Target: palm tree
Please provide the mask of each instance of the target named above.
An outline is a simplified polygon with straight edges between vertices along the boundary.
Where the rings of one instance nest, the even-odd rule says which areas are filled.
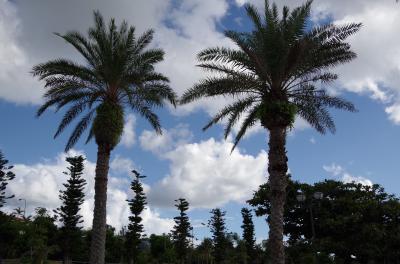
[[[157,115],[151,110],[155,107],[163,107],[167,100],[175,106],[176,96],[173,90],[169,87],[167,78],[154,70],[154,64],[163,61],[164,52],[160,49],[147,49],[148,44],[152,41],[154,32],[150,29],[138,38],[135,37],[135,28],[124,21],[118,27],[112,18],[107,26],[97,10],[94,14],[95,26],[88,29],[88,38],[78,32],[72,31],[64,35],[56,34],[74,47],[85,59],[85,64],[79,64],[67,59],[57,59],[33,66],[33,75],[44,81],[47,91],[44,95],[45,102],[37,111],[38,116],[53,105],[56,111],[64,107],[68,107],[59,125],[54,137],[56,137],[80,115],[84,114],[75,127],[66,145],[66,151],[73,147],[85,130],[89,129],[87,143],[94,137],[98,147],[95,182],[95,199],[92,237],[90,259],[90,263],[104,263],[106,224],[107,179],[109,166],[110,153],[119,141],[123,130],[124,114],[129,108],[138,113],[150,123],[157,133],[161,134],[161,127]]]
[[[287,169],[286,140],[287,131],[291,128],[297,115],[304,119],[319,132],[323,134],[328,130],[334,133],[335,127],[333,120],[328,111],[329,107],[352,111],[356,111],[352,103],[327,93],[323,86],[337,79],[337,75],[329,71],[334,67],[350,61],[357,56],[350,49],[350,45],[344,40],[359,30],[362,25],[352,23],[339,26],[331,24],[312,27],[309,23],[311,0],[291,11],[284,6],[282,16],[278,16],[277,5],[270,6],[265,0],[265,12],[262,16],[252,4],[245,7],[254,27],[253,31],[244,33],[226,30],[225,35],[237,45],[238,49],[231,49],[222,47],[208,48],[198,54],[199,67],[209,71],[214,75],[200,81],[184,93],[180,102],[185,104],[204,97],[212,97],[221,96],[230,97],[234,100],[217,113],[203,129],[204,130],[217,123],[225,121],[225,139],[235,125],[241,123],[234,141],[233,150],[248,129],[260,122],[262,126],[269,131],[269,159],[268,168],[271,193],[271,214],[269,218],[269,237],[272,262],[276,264],[284,263],[283,228],[283,212],[286,196],[285,190]]]

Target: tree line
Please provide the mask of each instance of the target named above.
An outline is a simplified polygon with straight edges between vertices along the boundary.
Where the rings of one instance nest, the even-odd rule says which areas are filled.
[[[284,233],[287,238],[285,245],[286,263],[306,264],[311,263],[343,264],[350,263],[400,263],[400,201],[398,197],[387,193],[378,183],[371,186],[330,180],[319,182],[312,185],[295,181],[288,174],[287,199],[284,217]],[[211,216],[206,225],[210,230],[211,237],[199,241],[194,237],[193,226],[188,216],[189,202],[183,198],[175,199],[175,206],[178,212],[174,220],[175,224],[170,233],[160,235],[152,234],[148,236],[144,233],[145,227],[141,215],[146,206],[146,198],[141,180],[146,177],[133,169],[133,179],[131,184],[132,198],[126,201],[130,210],[128,225],[117,231],[112,226],[106,225],[106,238],[105,261],[109,263],[174,263],[178,264],[223,263],[253,264],[272,263],[269,249],[271,240],[256,241],[253,213],[269,222],[271,213],[271,190],[268,184],[262,184],[247,203],[251,208],[242,207],[242,234],[229,232],[226,220],[226,211],[216,208],[210,211]],[[83,230],[82,225],[82,217],[79,212],[84,199],[84,158],[80,156],[65,158],[69,165],[64,175],[68,177],[59,196],[61,205],[53,211],[40,207],[35,209],[35,214],[27,217],[24,211],[17,209],[7,214],[1,210],[8,200],[15,197],[6,193],[6,185],[16,177],[9,164],[0,151],[0,249],[0,258],[19,258],[21,263],[43,264],[49,259],[58,260],[62,259],[65,264],[89,261],[90,243],[94,234],[91,229]],[[324,194],[320,196],[314,196],[318,193]]]

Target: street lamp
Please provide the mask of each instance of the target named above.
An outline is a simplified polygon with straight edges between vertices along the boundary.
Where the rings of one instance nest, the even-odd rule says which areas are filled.
[[[308,203],[307,203],[310,214],[310,220],[311,224],[312,236],[311,240],[315,255],[314,256],[315,260],[317,260],[316,256],[315,245],[315,239],[316,235],[315,228],[313,212],[313,207],[312,209],[313,204],[313,200],[317,200],[318,201],[322,200],[324,195],[323,194],[322,192],[314,192],[310,199]],[[304,193],[300,193],[296,195],[296,197],[297,201],[302,203],[305,202],[306,202],[307,198],[305,194]]]
[[[307,204],[309,208],[310,213],[310,217],[312,230],[312,239],[316,238],[315,237],[315,233],[314,220],[312,207],[313,203],[313,200],[318,200],[318,201],[323,199],[323,193],[321,192],[315,192]],[[307,197],[304,193],[300,193],[296,195],[296,197],[297,201],[302,203],[307,201]]]
[[[322,200],[323,198],[323,193],[321,192],[315,192],[313,195],[314,199],[318,200]]]
[[[306,200],[306,196],[302,193],[298,194],[296,197],[297,201],[302,202],[304,202]]]
[[[17,200],[22,201],[23,199],[24,203],[24,219],[26,219],[26,199],[22,198],[21,198]]]

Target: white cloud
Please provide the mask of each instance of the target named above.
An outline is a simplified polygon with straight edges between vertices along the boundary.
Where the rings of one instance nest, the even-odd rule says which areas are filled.
[[[10,212],[15,208],[24,206],[17,200],[21,197],[27,200],[27,215],[32,214],[36,207],[45,207],[52,211],[60,205],[59,196],[59,190],[64,188],[62,184],[67,180],[66,176],[61,172],[65,171],[68,164],[65,160],[66,156],[84,155],[84,152],[72,150],[68,154],[62,153],[57,156],[54,160],[50,159],[33,165],[19,164],[15,164],[13,170],[16,174],[16,178],[8,184],[8,191],[16,196],[14,199],[8,200],[5,209]],[[129,186],[130,182],[129,178],[122,178],[109,175],[108,190],[107,213],[107,223],[119,229],[128,223],[129,209],[126,200],[131,197]],[[85,160],[85,167],[84,176],[87,182],[85,190],[85,200],[81,208],[81,213],[84,221],[83,225],[86,229],[91,227],[93,215],[95,163]],[[152,209],[151,204],[143,213],[144,224],[148,233],[157,233],[168,232],[172,222],[172,219],[162,218],[158,212]],[[116,157],[111,164],[111,170],[117,170],[120,168],[116,164],[130,163],[126,160]],[[148,191],[149,187],[145,184],[144,188]]]
[[[164,129],[162,135],[158,135],[155,131],[148,130],[144,130],[140,136],[139,139],[141,147],[145,150],[150,151],[156,154],[161,155],[166,152],[171,150],[179,145],[186,143],[193,139],[193,133],[189,130],[189,126],[185,124],[179,124],[173,128],[168,130]]]
[[[169,233],[172,229],[174,225],[174,220],[169,218],[161,218],[160,214],[155,210],[151,210],[148,206],[142,214],[143,223],[145,231],[148,235],[153,233],[156,234]]]
[[[110,165],[110,169],[111,169],[113,173],[118,173],[116,174],[124,173],[130,175],[131,171],[135,168],[135,166],[134,162],[130,159],[122,157],[121,156],[117,154],[111,162]]]
[[[128,114],[128,115],[125,122],[123,132],[120,143],[124,146],[128,148],[132,147],[135,143],[136,139],[135,138],[135,131],[136,117],[132,114]]]
[[[266,182],[267,170],[267,156],[266,152],[262,151],[256,156],[248,155],[241,152],[237,149],[231,153],[231,149],[233,145],[231,141],[218,141],[212,138],[198,143],[183,144],[163,156],[171,162],[169,174],[152,187],[149,194],[149,198],[153,205],[168,206],[172,205],[174,200],[180,197],[186,198],[193,207],[211,208],[216,206],[220,206],[230,201],[242,202],[251,197],[253,191],[257,189],[259,185]]]
[[[392,122],[396,124],[400,124],[400,102],[398,103],[396,103],[390,106],[385,108],[385,112],[387,113],[389,118]]]
[[[330,164],[332,165],[325,165],[324,164],[323,169],[335,177],[340,177],[340,180],[344,182],[345,183],[349,183],[353,182],[360,183],[364,185],[369,185],[369,186],[373,185],[372,181],[364,177],[360,176],[356,176],[352,175],[346,171],[346,169],[341,166],[334,163]]]
[[[0,98],[1,98],[18,103],[33,102],[37,103],[40,101],[41,93],[38,89],[35,90],[38,86],[29,74],[30,68],[29,59],[27,53],[19,46],[18,37],[21,33],[21,26],[20,21],[17,15],[17,11],[15,7],[10,1],[4,0],[0,0],[0,87]]]
[[[330,173],[334,176],[337,176],[343,173],[344,171],[344,170],[341,166],[334,163],[330,164],[332,165],[325,165],[324,164],[323,169],[326,171]]]
[[[310,143],[312,144],[316,144],[316,139],[313,137],[310,138]]]
[[[354,176],[347,173],[344,173],[343,178],[342,176],[342,181],[345,183],[353,183],[351,182],[359,183],[364,185],[371,186],[373,185],[372,181],[366,178],[359,176]]]

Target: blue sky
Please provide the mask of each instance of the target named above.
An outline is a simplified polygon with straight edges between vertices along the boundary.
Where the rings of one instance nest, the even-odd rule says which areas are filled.
[[[40,84],[28,74],[30,68],[36,63],[52,58],[66,56],[79,61],[79,57],[62,41],[54,37],[51,32],[63,32],[69,29],[86,30],[91,23],[91,11],[98,8],[106,17],[113,16],[138,26],[139,33],[150,26],[157,31],[154,45],[166,49],[166,60],[158,69],[171,78],[171,84],[180,94],[204,75],[196,68],[194,55],[203,48],[219,45],[233,46],[221,33],[225,29],[248,30],[249,26],[242,5],[246,0],[228,1],[145,1],[118,1],[114,6],[105,1],[70,2],[42,0],[36,2],[0,0],[0,44],[0,80],[0,115],[2,122],[0,147],[12,164],[16,164],[17,179],[9,187],[18,197],[27,198],[29,210],[40,205],[53,208],[58,204],[57,189],[65,179],[61,173],[65,167],[63,151],[70,129],[54,141],[53,135],[62,113],[49,112],[38,119],[34,117],[43,91]],[[211,207],[219,206],[227,211],[228,230],[240,233],[240,209],[255,188],[266,180],[267,132],[258,128],[242,141],[234,154],[228,155],[232,143],[222,137],[222,126],[217,126],[205,132],[200,130],[210,116],[221,106],[224,100],[209,102],[201,102],[176,109],[168,108],[157,110],[165,129],[163,137],[156,137],[146,122],[137,116],[128,115],[123,142],[113,151],[109,187],[109,222],[118,227],[126,224],[127,211],[125,199],[129,197],[129,169],[136,168],[148,176],[144,181],[149,198],[149,207],[144,218],[149,232],[167,232],[175,212],[172,203],[176,196],[185,196],[195,208],[190,212],[197,237],[208,236],[208,230],[199,223],[207,221]],[[311,183],[325,179],[354,180],[367,184],[380,183],[390,193],[400,194],[400,182],[396,176],[400,166],[398,161],[400,112],[399,108],[400,66],[400,38],[394,40],[395,24],[400,22],[400,7],[389,1],[355,1],[349,4],[345,0],[334,6],[327,1],[319,0],[314,3],[313,21],[364,21],[364,29],[350,41],[359,55],[358,60],[336,70],[342,78],[328,89],[354,102],[360,112],[354,113],[332,111],[337,127],[337,134],[320,135],[299,120],[288,136],[287,145],[290,171],[294,179]],[[89,185],[84,211],[85,227],[90,225],[93,194],[92,179],[96,155],[96,145],[92,142],[85,146],[81,140],[75,147],[72,154],[80,153],[86,155]],[[258,240],[266,238],[267,228],[263,218],[255,219]],[[381,13],[386,17],[386,29],[382,32],[378,27],[383,21]],[[16,200],[9,203],[9,210],[21,205]],[[290,7],[299,1],[286,1]],[[381,40],[370,39],[366,44],[369,35]],[[262,1],[252,1],[260,7]],[[177,186],[176,182],[183,182],[182,186]]]

